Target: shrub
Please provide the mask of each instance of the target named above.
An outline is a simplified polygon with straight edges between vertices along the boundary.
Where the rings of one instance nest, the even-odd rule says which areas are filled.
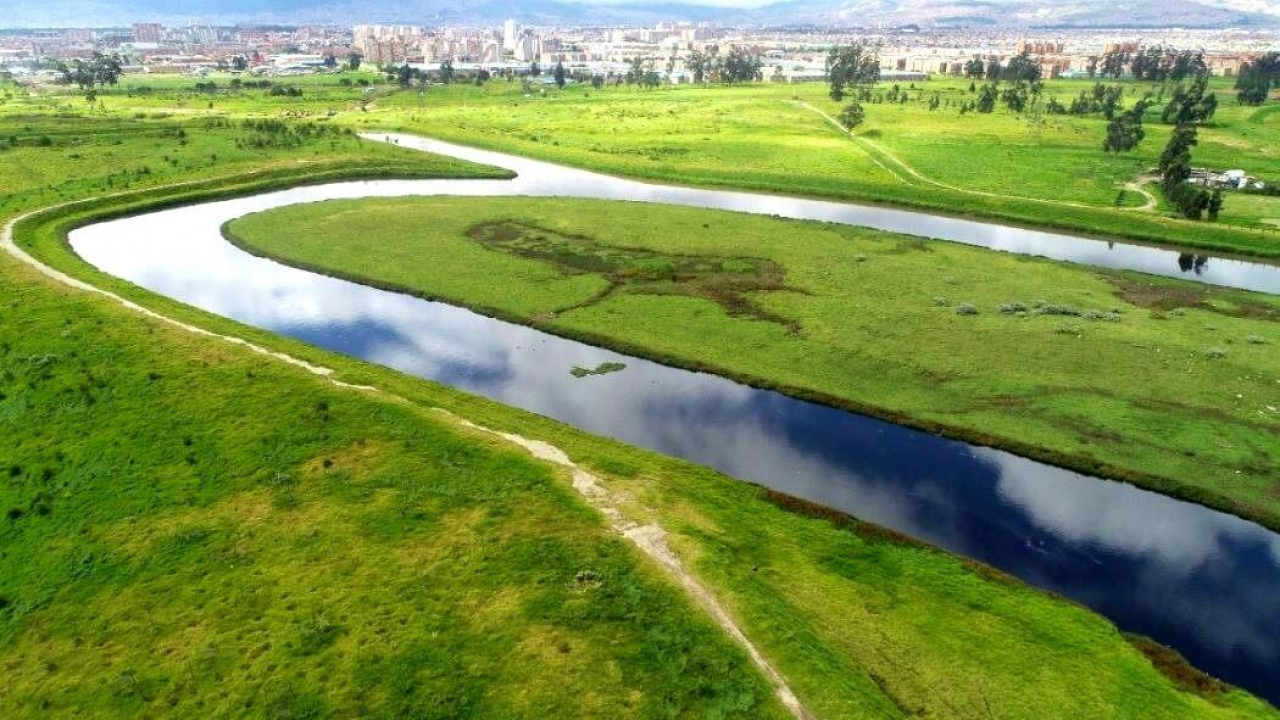
[[[1227,350],[1220,348],[1209,348],[1206,352],[1207,357],[1216,359],[1223,358],[1227,357]]]
[[[934,305],[942,307],[949,306],[949,301],[945,297],[935,296],[933,300]]]
[[[956,308],[956,313],[960,315],[972,316],[978,314],[977,308],[973,305],[969,303],[960,303]]]
[[[1073,316],[1079,316],[1082,314],[1080,310],[1068,305],[1044,304],[1040,309],[1041,313],[1048,315]]]
[[[1257,345],[1265,344],[1266,340],[1262,336],[1254,334],[1252,334],[1246,337],[1246,342],[1250,344]]]
[[[1005,314],[1013,314],[1026,311],[1028,309],[1024,302],[1015,301],[1014,302],[1002,304],[998,308],[1000,313]]]

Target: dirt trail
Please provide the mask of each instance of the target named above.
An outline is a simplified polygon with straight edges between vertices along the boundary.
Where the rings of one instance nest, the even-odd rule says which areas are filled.
[[[897,165],[908,175],[916,180],[952,191],[971,195],[1003,199],[1014,199],[1060,206],[1099,209],[1099,206],[1076,202],[1013,195],[963,188],[938,181],[924,175],[883,146],[866,137],[857,135],[840,124],[837,119],[811,104],[801,101],[793,101],[793,104],[820,115],[841,132],[847,135],[862,147],[877,165],[885,169],[901,181],[909,184],[909,181],[876,160],[869,148],[873,149]]]
[[[498,437],[525,450],[538,460],[569,470],[573,488],[594,508],[607,518],[612,529],[629,540],[682,586],[700,607],[735,641],[746,650],[753,662],[771,683],[780,702],[799,720],[809,720],[813,717],[790,688],[785,679],[738,626],[726,608],[700,580],[686,569],[682,561],[666,540],[666,532],[659,524],[637,524],[624,517],[618,497],[607,489],[599,478],[580,468],[560,449],[545,442],[480,426],[441,408],[432,408],[459,425],[484,434]],[[377,395],[388,400],[417,406],[407,399],[372,386],[350,384],[337,379],[333,370],[256,344],[235,336],[216,333],[159,313],[114,293],[99,288],[44,264],[17,245],[14,236],[15,225],[33,216],[50,210],[92,201],[95,197],[30,211],[8,221],[0,234],[0,246],[10,255],[51,279],[77,289],[111,299],[128,309],[191,333],[221,340],[246,348],[265,356],[303,369],[339,387]],[[161,191],[189,183],[154,188]]]
[[[1143,196],[1145,200],[1143,206],[1122,208],[1123,210],[1133,212],[1153,212],[1157,210],[1158,204],[1157,198],[1150,191],[1146,189],[1146,184],[1155,180],[1156,178],[1149,176],[1141,176],[1135,180],[1125,183],[1124,187],[1125,189],[1139,194]]]

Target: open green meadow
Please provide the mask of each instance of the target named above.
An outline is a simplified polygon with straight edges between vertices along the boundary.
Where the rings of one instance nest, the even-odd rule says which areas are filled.
[[[1280,198],[1230,194],[1218,223],[1181,220],[1161,206],[1157,184],[1144,181],[1168,138],[1170,127],[1159,122],[1160,101],[1147,110],[1147,137],[1135,152],[1113,157],[1100,150],[1106,122],[1101,116],[1052,115],[1039,110],[1017,115],[1001,106],[992,114],[960,114],[959,105],[974,98],[967,80],[942,78],[896,85],[908,101],[867,104],[867,121],[850,137],[826,119],[840,111],[822,83],[769,83],[727,87],[669,87],[651,90],[609,85],[601,90],[573,83],[562,90],[537,82],[527,95],[521,82],[496,79],[482,86],[467,83],[401,88],[375,72],[361,71],[286,78],[128,76],[117,86],[100,90],[93,105],[69,88],[7,89],[0,115],[29,112],[136,118],[288,117],[361,129],[402,129],[459,142],[653,180],[898,204],[1076,231],[1268,257],[1280,257],[1280,230],[1270,221],[1280,217]],[[1221,103],[1213,121],[1202,127],[1192,164],[1223,169],[1241,168],[1273,184],[1280,182],[1279,115],[1273,106],[1238,106],[1228,79],[1211,84]],[[1052,98],[1066,105],[1095,81],[1055,80],[1046,82],[1040,108]],[[1124,82],[1126,107],[1149,93],[1156,102],[1172,91],[1152,83]],[[270,84],[294,90],[296,94],[273,94]],[[878,92],[887,93],[895,84],[881,83]],[[940,107],[928,109],[935,95]]]
[[[627,521],[661,526],[683,566],[714,595],[814,717],[1278,717],[1268,704],[1198,673],[1091,612],[961,559],[689,464],[588,435],[543,418],[208,315],[101,273],[74,256],[64,241],[69,228],[106,216],[329,179],[385,176],[502,177],[502,172],[360,140],[342,131],[378,114],[415,123],[417,94],[344,87],[334,78],[296,80],[304,95],[289,102],[256,90],[198,99],[179,81],[147,78],[153,92],[118,87],[91,108],[74,95],[0,87],[0,138],[17,137],[0,152],[0,223],[43,206],[96,197],[19,223],[16,241],[46,263],[170,317],[333,369],[334,379],[379,390],[344,387],[299,366],[135,312],[108,298],[64,286],[0,252],[0,669],[0,716],[499,717],[788,717],[766,676],[667,571],[626,540],[571,486],[569,474],[461,421],[551,442],[601,479]],[[527,319],[614,284],[609,298],[541,321],[557,332],[584,333],[626,320],[626,341],[681,357],[707,328],[752,351],[776,383],[838,390],[834,374],[863,368],[883,375],[859,387],[928,417],[960,416],[995,433],[1034,422],[1040,442],[1062,441],[1106,461],[1115,439],[1094,437],[1092,421],[1144,424],[1156,413],[1189,419],[1161,441],[1203,448],[1198,457],[1154,467],[1176,474],[1182,462],[1241,472],[1238,488],[1204,486],[1266,510],[1255,445],[1276,420],[1253,412],[1264,391],[1254,375],[1275,371],[1270,298],[1157,286],[959,247],[719,213],[664,210],[663,217],[700,245],[637,237],[640,208],[622,205],[608,236],[574,213],[598,210],[590,202],[413,200],[391,209],[360,203],[358,212],[409,217],[434,203],[449,205],[448,225],[409,235],[401,250],[433,260],[452,247],[459,276],[445,287],[415,261],[401,278],[342,255],[352,245],[336,241],[325,260],[379,278]],[[978,340],[1018,353],[1002,367],[1043,363],[1061,399],[1026,407],[962,399],[1042,389],[991,378]],[[597,245],[559,247],[581,257],[620,243],[605,273],[568,271],[531,258],[545,242],[505,230],[527,226],[583,230]],[[1092,310],[1124,309],[1120,321],[999,314],[995,303],[1042,300]],[[1079,390],[1087,373],[1116,382],[1156,367],[1173,387],[1108,398]],[[926,390],[889,348],[894,337],[924,351],[915,368],[943,368]],[[723,347],[707,346],[692,358],[733,370]],[[1088,344],[1081,369],[1050,352]],[[510,282],[502,297],[479,286],[483,271]],[[939,280],[919,279],[928,262],[955,266]],[[323,222],[325,205],[298,209],[298,222]],[[875,297],[850,298],[859,286],[886,288],[895,272],[900,281]],[[831,307],[843,301],[858,309],[835,326]],[[817,269],[824,248],[849,261]],[[974,303],[978,316],[955,315],[959,302]],[[684,280],[668,283],[663,268],[682,268]]]
[[[866,105],[867,119],[851,139],[820,114],[837,115],[841,106],[827,98],[825,84],[770,84],[735,87],[678,87],[647,91],[621,87],[539,88],[527,98],[518,83],[492,82],[487,86],[435,86],[419,97],[416,90],[388,97],[370,112],[347,117],[360,126],[395,127],[458,142],[646,179],[899,204],[1168,244],[1195,246],[1273,257],[1280,256],[1280,233],[1249,210],[1235,215],[1233,192],[1219,223],[1191,222],[1145,207],[1148,198],[1125,185],[1138,182],[1156,162],[1171,129],[1159,122],[1159,104],[1147,113],[1147,136],[1136,152],[1112,158],[1100,149],[1106,123],[1100,116],[1080,117],[1032,113],[1017,115],[1001,108],[989,115],[958,113],[959,104],[974,97],[966,80],[935,80],[902,86],[910,101]],[[1221,105],[1215,120],[1203,129],[1192,162],[1222,169],[1239,167],[1274,183],[1280,177],[1279,114],[1235,105],[1229,85],[1217,84]],[[1065,104],[1093,83],[1061,80],[1047,83],[1043,103],[1053,96]],[[1158,93],[1155,85],[1126,84],[1125,103],[1131,105],[1145,92]],[[932,112],[927,105],[936,93],[944,105]],[[1269,208],[1280,208],[1280,197],[1262,199]],[[1146,192],[1160,193],[1153,183]]]

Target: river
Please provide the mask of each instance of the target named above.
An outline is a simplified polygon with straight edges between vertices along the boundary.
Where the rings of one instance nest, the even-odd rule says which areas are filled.
[[[1106,266],[1121,266],[1178,276],[1177,253],[1148,247],[1122,246],[965,220],[809,200],[653,185],[407,136],[394,137],[402,145],[510,168],[521,174],[516,181],[450,180],[343,182],[182,207],[86,226],[70,234],[75,252],[101,270],[212,313],[551,417],[599,435],[686,459],[844,511],[980,561],[1093,608],[1123,628],[1168,644],[1210,673],[1280,704],[1280,535],[1249,521],[1123,484],[1103,480],[743,385],[716,376],[667,367],[478,315],[468,310],[334,279],[249,255],[224,241],[220,225],[248,213],[299,203],[341,198],[414,195],[560,195],[676,203],[863,225]],[[1212,259],[1202,265],[1201,281],[1276,291],[1278,267]],[[626,363],[625,371],[575,379],[568,370],[611,361]]]

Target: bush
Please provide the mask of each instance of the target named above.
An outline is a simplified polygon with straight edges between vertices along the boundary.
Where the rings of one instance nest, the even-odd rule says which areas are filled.
[[[1246,337],[1246,342],[1250,344],[1257,345],[1265,344],[1266,340],[1262,336],[1254,334],[1252,334]]]
[[[977,308],[973,305],[969,303],[960,303],[956,308],[956,314],[970,316],[979,314]]]
[[[1226,349],[1216,348],[1209,348],[1206,352],[1206,357],[1217,359],[1224,358],[1228,355]]]
[[[998,309],[1001,314],[1013,314],[1021,312],[1025,312],[1028,308],[1025,304],[1019,301],[1016,301],[1000,305]]]
[[[1080,310],[1068,305],[1045,304],[1040,308],[1040,312],[1047,315],[1078,316],[1082,314]]]

